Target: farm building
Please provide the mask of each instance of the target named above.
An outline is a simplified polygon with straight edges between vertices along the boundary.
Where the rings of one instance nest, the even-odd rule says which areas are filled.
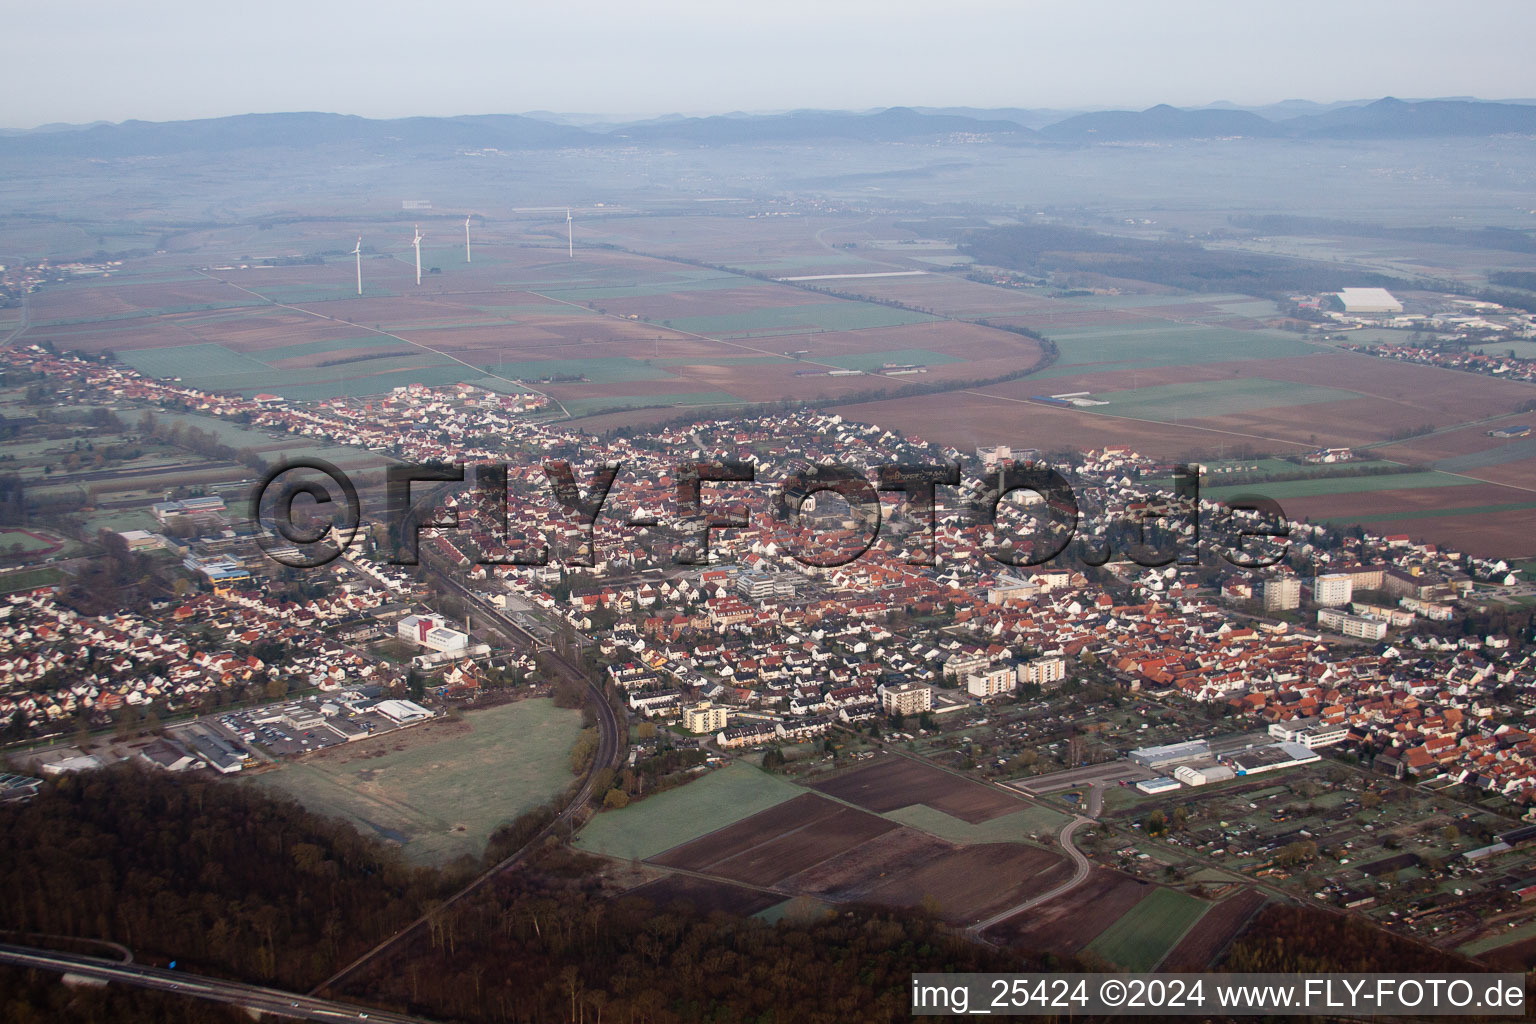
[[[1508,439],[1528,436],[1531,431],[1531,426],[1522,424],[1503,427],[1488,431],[1488,436],[1498,439]]]
[[[1337,294],[1347,313],[1401,313],[1404,307],[1390,292],[1382,288],[1344,288]]]

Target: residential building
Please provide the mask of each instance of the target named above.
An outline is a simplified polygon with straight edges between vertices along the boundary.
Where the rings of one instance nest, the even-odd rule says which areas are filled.
[[[885,686],[880,689],[881,703],[887,714],[914,715],[931,710],[932,706],[932,692],[931,688],[913,683],[905,683],[895,686]]]
[[[1353,581],[1351,575],[1340,573],[1315,576],[1313,583],[1313,602],[1322,607],[1338,607],[1348,604],[1351,600],[1353,592]]]
[[[1300,607],[1301,582],[1299,578],[1294,576],[1283,576],[1265,580],[1263,587],[1263,602],[1265,611],[1279,611],[1296,609]]]
[[[1012,664],[989,669],[982,672],[968,675],[966,682],[967,693],[974,697],[987,698],[1014,691],[1017,685],[1018,677]]]
[[[688,731],[696,733],[713,733],[725,728],[728,721],[728,714],[726,708],[713,705],[710,701],[702,701],[683,710],[683,725]]]
[[[1038,685],[1046,689],[1052,689],[1066,679],[1066,660],[1061,657],[1042,657],[1031,660],[1020,665],[1017,670],[1018,682]]]
[[[1385,638],[1387,630],[1387,623],[1380,619],[1348,614],[1336,608],[1321,608],[1317,614],[1317,623],[1324,628],[1331,629],[1353,638],[1372,640],[1380,640]]]

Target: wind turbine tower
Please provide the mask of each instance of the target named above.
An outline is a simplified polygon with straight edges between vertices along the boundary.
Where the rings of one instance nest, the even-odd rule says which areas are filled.
[[[568,253],[570,258],[574,258],[573,236],[572,217],[570,208],[566,209],[567,216],[568,238]]]
[[[360,249],[361,237],[359,236],[355,247],[353,253],[356,259],[357,281],[357,295],[362,296],[361,261]]]
[[[470,235],[470,227],[472,215],[466,217],[464,224],[465,229],[466,247],[466,263],[472,262],[471,258]]]
[[[415,250],[416,283],[419,286],[421,282],[421,273],[420,244],[423,239],[419,231],[419,224],[415,228],[415,236],[412,243]]]

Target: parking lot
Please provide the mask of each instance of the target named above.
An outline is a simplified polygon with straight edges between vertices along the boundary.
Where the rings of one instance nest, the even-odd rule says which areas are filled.
[[[203,724],[216,725],[232,739],[261,748],[275,758],[292,757],[389,732],[423,719],[416,715],[404,721],[378,710],[379,706],[392,707],[403,702],[376,701],[355,691],[343,691],[333,696],[307,698],[225,713],[214,719],[205,719]]]

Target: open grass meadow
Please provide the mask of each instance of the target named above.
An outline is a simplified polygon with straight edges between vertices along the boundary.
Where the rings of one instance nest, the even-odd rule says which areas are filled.
[[[494,828],[555,797],[574,781],[567,756],[582,726],[579,710],[557,708],[550,699],[528,699],[490,709],[465,711],[458,721],[435,722],[326,750],[254,777],[254,784],[293,797],[312,811],[346,819],[363,831],[400,844],[407,859],[419,864],[442,864],[463,855],[479,856]]]
[[[800,787],[745,763],[735,762],[677,788],[642,799],[621,810],[610,810],[599,814],[576,836],[575,845],[591,852],[624,859],[646,859],[744,819],[804,793]]]
[[[1143,972],[1152,970],[1209,908],[1208,904],[1172,889],[1158,888],[1088,943],[1088,949],[1132,972]]]

